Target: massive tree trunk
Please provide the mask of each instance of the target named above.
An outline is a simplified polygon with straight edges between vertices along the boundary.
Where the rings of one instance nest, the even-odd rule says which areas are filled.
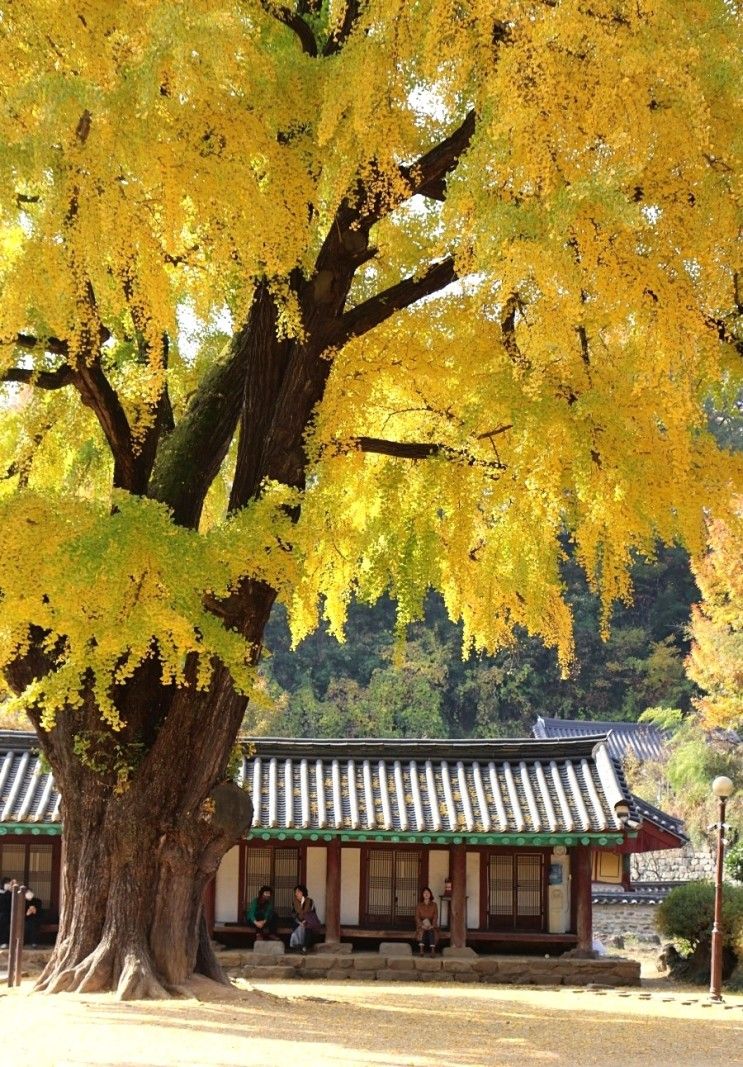
[[[202,905],[203,892],[225,854],[251,826],[252,806],[248,793],[224,778],[247,700],[235,691],[225,668],[217,668],[207,693],[193,688],[166,690],[157,682],[152,665],[146,665],[119,697],[129,714],[120,736],[105,730],[92,699],[80,710],[61,713],[52,731],[39,730],[40,743],[51,764],[61,793],[65,842],[64,891],[57,943],[36,988],[50,992],[115,990],[121,999],[165,996],[177,991],[195,970],[215,980],[225,981],[206,934]],[[249,582],[240,596],[255,657],[274,595],[270,589]],[[130,760],[128,781],[122,782],[118,776],[122,758]],[[90,739],[87,749],[81,753],[80,738]]]
[[[225,853],[251,825],[252,806],[247,792],[222,781],[244,702],[231,692],[224,676],[220,686],[212,687],[210,710],[203,695],[191,690],[179,693],[171,710],[181,725],[180,738],[167,719],[123,791],[113,786],[104,769],[93,769],[73,754],[61,753],[53,729],[47,737],[62,796],[65,841],[64,898],[56,949],[37,986],[48,991],[116,989],[122,998],[162,995],[183,984],[195,969],[217,980],[221,972],[201,932],[203,891]],[[84,758],[102,768],[106,765],[104,743]],[[221,708],[222,721],[217,723],[216,709]]]

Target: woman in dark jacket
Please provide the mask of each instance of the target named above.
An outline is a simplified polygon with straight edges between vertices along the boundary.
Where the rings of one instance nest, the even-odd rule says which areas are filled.
[[[290,940],[290,948],[300,948],[302,953],[306,953],[312,946],[315,934],[321,929],[321,924],[316,912],[313,900],[309,897],[307,887],[301,884],[297,884],[294,889],[294,897],[292,919],[294,927]]]

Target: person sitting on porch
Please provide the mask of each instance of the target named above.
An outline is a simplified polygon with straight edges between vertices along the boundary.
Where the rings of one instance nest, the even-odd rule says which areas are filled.
[[[432,890],[426,886],[422,891],[420,901],[415,910],[416,937],[419,947],[419,951],[422,956],[426,948],[430,949],[431,956],[435,954],[439,934],[438,927],[438,908],[433,898]]]
[[[301,884],[297,884],[294,889],[294,895],[292,919],[294,927],[290,939],[290,948],[300,948],[304,955],[312,946],[315,933],[321,929],[321,924],[316,912],[313,900],[309,897],[307,887]]]
[[[278,940],[277,930],[278,924],[278,917],[274,910],[272,900],[273,890],[269,885],[260,886],[257,897],[252,900],[246,911],[246,924],[256,930],[256,940]]]
[[[12,898],[11,895],[11,878],[3,876],[0,882],[0,949],[7,948],[10,934],[10,919]]]

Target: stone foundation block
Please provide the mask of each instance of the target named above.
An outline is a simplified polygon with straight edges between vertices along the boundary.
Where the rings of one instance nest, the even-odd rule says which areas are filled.
[[[473,948],[469,947],[456,947],[446,946],[443,950],[443,956],[453,958],[476,958],[477,954]]]
[[[333,967],[338,966],[338,960],[330,953],[325,955],[319,955],[303,957],[303,970],[309,973],[319,973],[330,970]],[[351,966],[351,961],[349,957],[347,965]]]
[[[409,957],[389,957],[387,960],[387,967],[391,970],[412,970],[419,962],[427,962],[424,960],[417,959],[412,959]],[[432,962],[437,962],[434,959]]]
[[[381,942],[379,949],[380,956],[393,957],[408,957],[412,955],[412,948],[410,944],[405,942]]]
[[[359,972],[378,971],[381,967],[385,967],[387,963],[385,959],[381,960],[377,955],[361,955],[352,957],[353,963],[353,970]]]
[[[282,941],[256,941],[253,950],[253,956],[277,956],[285,954],[285,947]]]
[[[424,982],[453,982],[455,978],[455,974],[447,973],[442,971],[434,972],[423,971],[418,973],[418,980]]]
[[[441,972],[443,962],[442,959],[421,957],[413,959],[416,971],[430,971]]]
[[[268,979],[282,979],[286,980],[295,978],[297,973],[293,968],[279,965],[275,965],[260,968],[255,970],[251,975],[245,975],[254,981],[262,981]]]
[[[474,971],[468,972],[459,972],[452,975],[455,981],[463,983],[475,984],[480,983],[483,979],[482,975]]]
[[[315,948],[315,953],[339,955],[351,955],[354,946],[349,942],[345,943],[339,942],[333,943],[318,943]]]
[[[247,958],[245,966],[251,968],[258,968],[262,969],[268,966],[283,965],[292,966],[296,960],[294,956],[283,954],[258,954],[253,958]]]
[[[495,959],[485,957],[477,960],[473,967],[479,974],[491,977],[499,973],[500,967],[500,962]]]
[[[386,969],[377,973],[377,979],[386,982],[417,982],[420,973],[412,969],[404,970],[398,970]]]
[[[443,971],[451,973],[470,973],[474,971],[473,965],[475,961],[470,962],[469,960],[447,957],[442,960],[442,967]]]

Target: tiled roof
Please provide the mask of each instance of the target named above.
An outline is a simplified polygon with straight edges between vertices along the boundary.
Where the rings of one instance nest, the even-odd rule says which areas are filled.
[[[679,837],[684,841],[688,840],[684,830],[684,821],[668,814],[646,801],[636,796],[633,799],[638,812],[642,819],[646,820]]]
[[[244,759],[242,774],[256,806],[252,833],[267,836],[324,833],[362,836],[391,835],[487,837],[553,835],[624,835],[614,805],[633,805],[620,768],[610,757],[603,736],[567,741],[549,742],[521,739],[502,741],[433,741],[417,740],[317,741],[264,739],[254,742],[255,754]]]
[[[533,730],[534,737],[544,739],[566,739],[593,736],[597,734],[608,735],[609,754],[621,760],[629,751],[640,760],[662,760],[664,753],[665,735],[656,725],[645,723],[578,720],[566,720],[539,716]]]
[[[35,735],[8,731],[0,731],[0,824],[41,824],[56,823],[60,822],[60,797],[55,787],[52,775],[43,765],[34,746]]]
[[[635,883],[628,890],[622,887],[594,886],[592,890],[592,900],[594,904],[617,905],[657,904],[663,901],[673,888],[686,883],[680,882],[660,882],[656,883]]]
[[[527,739],[472,741],[384,739],[363,741],[263,739],[246,742],[240,778],[250,791],[255,807],[252,837],[374,839],[438,841],[460,840],[484,843],[618,843],[637,830],[643,816],[668,830],[680,823],[629,794],[620,764],[610,756],[605,737],[594,736],[558,741]],[[34,735],[0,731],[0,833],[24,826],[51,829],[61,825],[60,800],[51,775],[39,762]],[[616,805],[628,805],[631,822],[625,829],[617,816]]]

